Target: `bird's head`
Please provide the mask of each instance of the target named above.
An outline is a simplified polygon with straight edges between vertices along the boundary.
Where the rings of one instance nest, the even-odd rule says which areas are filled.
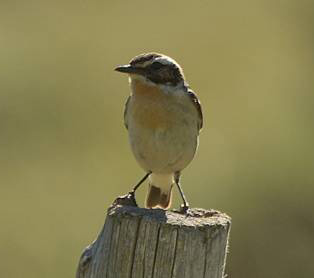
[[[179,64],[171,58],[167,56],[161,54],[155,53],[146,53],[137,56],[132,59],[129,64],[121,66],[115,68],[116,71],[129,74],[131,80],[138,80],[154,85],[177,86],[185,83],[183,71]]]

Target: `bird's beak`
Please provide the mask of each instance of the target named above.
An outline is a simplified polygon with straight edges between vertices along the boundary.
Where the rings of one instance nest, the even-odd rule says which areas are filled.
[[[115,71],[122,72],[120,73],[138,74],[142,73],[142,69],[141,68],[137,68],[133,66],[128,64],[129,65],[117,66],[119,67],[115,68]]]

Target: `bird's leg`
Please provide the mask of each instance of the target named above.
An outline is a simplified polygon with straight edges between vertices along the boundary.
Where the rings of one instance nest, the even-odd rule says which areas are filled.
[[[132,195],[134,199],[135,192],[142,183],[148,178],[151,173],[151,171],[149,171],[149,172],[145,174],[145,175],[133,188],[129,193],[129,195]]]
[[[119,205],[137,206],[138,206],[135,199],[135,192],[142,183],[148,178],[151,173],[151,171],[147,173],[146,173],[144,177],[138,182],[128,194],[121,196],[120,196],[113,202],[112,206]]]
[[[181,212],[186,213],[188,212],[189,208],[189,203],[187,201],[183,191],[180,184],[180,172],[176,172],[178,173],[175,173],[175,182],[177,186],[180,193],[181,197],[183,201],[183,204],[181,206]]]

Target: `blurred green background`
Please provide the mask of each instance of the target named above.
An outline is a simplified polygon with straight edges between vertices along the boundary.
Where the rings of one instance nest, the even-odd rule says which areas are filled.
[[[170,55],[183,66],[187,80],[200,97],[205,117],[197,157],[183,173],[183,186],[192,206],[219,209],[232,216],[233,222],[227,268],[228,277],[277,277],[314,277],[314,143],[314,35],[314,2],[305,0],[267,1],[129,1],[12,1],[0,0],[0,179],[1,183],[0,196],[1,225],[0,234],[0,261],[1,277],[73,277],[81,250],[94,239],[103,224],[106,209],[117,195],[126,193],[143,174],[133,157],[128,145],[127,133],[123,125],[123,107],[129,91],[127,77],[112,71],[116,65],[126,63],[134,56],[144,52],[155,51]],[[142,205],[146,189],[145,185],[136,196]],[[177,192],[174,206],[180,205]]]

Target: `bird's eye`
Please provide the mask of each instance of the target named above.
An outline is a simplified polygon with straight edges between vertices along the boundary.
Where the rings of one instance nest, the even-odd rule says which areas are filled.
[[[164,65],[159,62],[154,62],[151,64],[151,68],[155,70],[157,70],[163,67],[163,66]]]

